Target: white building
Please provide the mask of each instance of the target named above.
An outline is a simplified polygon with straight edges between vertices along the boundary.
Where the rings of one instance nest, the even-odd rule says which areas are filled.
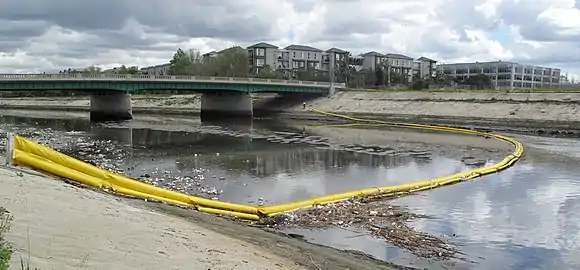
[[[489,76],[495,89],[554,89],[559,87],[560,79],[560,69],[537,66],[527,65],[511,62],[496,61],[494,62],[483,62],[467,63],[445,64],[437,65],[437,71],[442,73],[457,81],[461,82],[474,75],[481,74]]]

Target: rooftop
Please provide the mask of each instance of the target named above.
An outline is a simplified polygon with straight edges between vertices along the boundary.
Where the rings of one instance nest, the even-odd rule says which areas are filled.
[[[421,57],[416,60],[418,60],[423,61],[436,62],[438,61],[425,57]]]
[[[273,48],[277,49],[279,47],[265,42],[261,42],[256,44],[255,44],[248,47],[246,48]]]
[[[370,51],[372,52],[368,52],[361,55],[363,56],[375,56],[384,57],[385,55],[374,51]]]
[[[322,52],[322,50],[317,48],[312,47],[304,45],[294,45],[294,44],[286,47],[283,49],[290,50],[307,51],[318,52]]]
[[[385,56],[385,57],[390,58],[401,59],[410,60],[414,60],[413,58],[405,55],[394,53],[387,53]]]
[[[335,47],[332,48],[327,50],[326,53],[338,53],[340,54],[347,53],[349,52]]]

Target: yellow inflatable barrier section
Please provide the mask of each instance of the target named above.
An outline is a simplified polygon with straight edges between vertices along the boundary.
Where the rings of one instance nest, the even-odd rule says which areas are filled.
[[[269,206],[257,207],[211,200],[164,189],[116,174],[110,172],[68,156],[42,145],[18,136],[14,136],[12,145],[8,148],[12,155],[12,160],[14,164],[30,167],[92,187],[128,196],[154,200],[177,205],[194,208],[202,212],[220,215],[233,216],[246,220],[258,220],[264,216],[273,216],[279,214],[342,201],[354,197],[387,197],[417,192],[476,178],[501,171],[511,166],[520,159],[523,154],[523,147],[521,143],[511,138],[505,136],[465,129],[426,125],[387,122],[378,120],[358,118],[316,110],[309,110],[313,113],[346,119],[357,123],[336,125],[332,126],[353,126],[357,125],[402,127],[417,129],[450,132],[489,137],[508,142],[514,145],[514,152],[496,164],[444,177],[400,185],[371,188],[317,197],[300,201]]]

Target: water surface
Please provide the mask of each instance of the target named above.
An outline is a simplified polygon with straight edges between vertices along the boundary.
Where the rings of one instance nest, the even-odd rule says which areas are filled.
[[[248,204],[288,202],[320,195],[367,187],[397,184],[447,175],[469,169],[456,158],[444,155],[432,155],[428,158],[404,154],[394,154],[385,149],[373,154],[365,150],[336,150],[325,146],[322,139],[319,143],[289,142],[274,137],[293,138],[301,136],[301,129],[269,123],[255,123],[252,127],[204,125],[195,122],[189,123],[199,131],[165,131],[158,128],[124,128],[124,124],[105,126],[91,125],[84,117],[50,118],[15,117],[4,114],[0,119],[3,130],[11,130],[30,135],[39,140],[74,153],[91,150],[87,143],[95,140],[108,141],[96,155],[110,156],[115,165],[133,177],[143,177],[147,174],[147,181],[193,193],[214,188],[216,192],[202,193],[221,200]],[[431,215],[435,218],[420,220],[412,223],[417,229],[438,235],[447,235],[458,244],[471,262],[428,263],[357,230],[333,229],[315,231],[295,230],[311,241],[344,249],[359,250],[379,258],[400,264],[435,269],[580,269],[580,172],[579,159],[580,141],[576,139],[519,136],[527,148],[524,160],[509,170],[474,181],[425,192],[419,195],[397,199],[395,203],[407,206],[414,212]]]

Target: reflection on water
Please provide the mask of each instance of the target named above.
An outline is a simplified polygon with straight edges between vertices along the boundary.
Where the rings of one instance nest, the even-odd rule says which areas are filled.
[[[435,218],[416,221],[412,224],[420,230],[435,234],[452,236],[473,263],[464,262],[433,264],[414,258],[407,253],[366,236],[362,232],[334,229],[312,232],[298,231],[312,241],[346,249],[360,250],[382,259],[421,268],[438,269],[580,269],[580,168],[577,161],[568,157],[578,156],[575,149],[580,148],[580,141],[572,139],[531,138],[524,140],[528,145],[544,149],[550,153],[570,154],[564,159],[554,159],[548,154],[536,156],[528,153],[526,159],[507,171],[470,182],[425,192],[420,195],[397,199],[396,203],[410,207],[412,211],[433,216]],[[206,184],[214,186],[223,191],[220,200],[254,204],[261,197],[268,203],[282,202],[358,188],[394,184],[446,175],[468,169],[458,161],[442,156],[433,156],[429,159],[406,156],[376,155],[341,151],[300,143],[275,143],[262,136],[253,137],[244,135],[252,132],[252,128],[234,127],[221,127],[222,132],[170,132],[148,129],[115,128],[91,125],[84,119],[59,120],[23,118],[4,116],[0,121],[14,125],[37,127],[41,130],[82,131],[95,139],[117,142],[131,149],[123,165],[131,176],[137,177],[146,172],[157,171],[162,178],[164,172],[169,171],[175,174],[192,175],[200,168],[208,169],[203,172]],[[270,128],[274,133],[279,128]],[[214,131],[219,127],[209,127]]]

